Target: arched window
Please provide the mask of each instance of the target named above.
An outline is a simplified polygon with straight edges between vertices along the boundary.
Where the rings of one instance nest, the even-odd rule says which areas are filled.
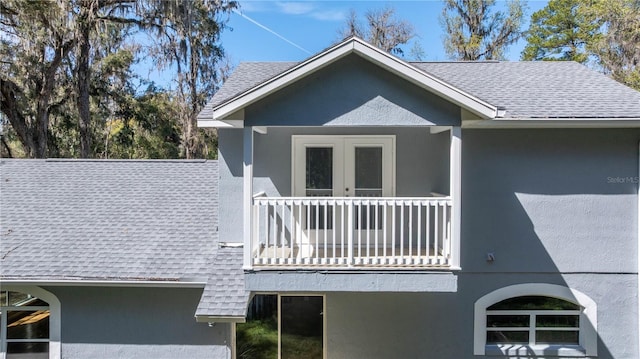
[[[0,358],[16,358],[26,356],[32,358],[60,358],[60,337],[59,302],[51,293],[35,287],[11,287],[3,286],[0,296]]]
[[[595,302],[582,293],[563,286],[540,283],[531,283],[510,286],[496,290],[482,297],[475,303],[474,324],[474,355],[500,355],[511,356],[532,355],[559,356],[597,356],[597,329],[596,316],[597,308]]]

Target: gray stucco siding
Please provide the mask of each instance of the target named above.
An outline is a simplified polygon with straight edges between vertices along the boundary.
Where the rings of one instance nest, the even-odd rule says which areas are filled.
[[[327,352],[329,358],[417,358],[424,357],[435,358],[478,359],[486,356],[473,356],[473,340],[474,302],[491,291],[513,284],[528,283],[548,283],[571,287],[584,293],[598,304],[598,358],[609,358],[628,359],[636,358],[637,306],[636,275],[594,274],[530,274],[488,274],[460,274],[458,293],[346,293],[338,292],[326,294]]]
[[[267,134],[254,133],[254,193],[264,192],[271,197],[291,196],[292,162],[292,149],[291,140],[293,135],[396,135],[396,197],[412,197],[430,196],[432,192],[449,194],[449,133],[430,134],[428,128],[378,127],[353,128],[305,127],[269,127]],[[219,130],[219,175],[220,207],[225,209],[220,212],[219,231],[220,241],[242,241],[242,193],[243,189],[242,170],[242,130]]]
[[[231,329],[230,324],[218,323],[212,327],[195,321],[194,314],[202,293],[202,289],[192,288],[139,288],[117,287],[75,287],[48,287],[44,288],[57,296],[61,304],[61,344],[62,358],[213,358],[230,358]]]
[[[243,186],[243,138],[241,129],[218,129],[218,149],[219,177],[218,182],[220,210],[218,216],[218,226],[219,240],[222,242],[243,242],[242,232],[243,222],[243,208],[242,204]]]
[[[637,273],[637,264],[637,211],[638,144],[640,132],[636,130],[605,130],[601,129],[567,130],[550,129],[544,130],[529,130],[463,131],[463,156],[461,256],[463,270],[477,272],[563,272]],[[496,259],[493,263],[486,260],[487,253],[494,253]]]
[[[453,104],[399,77],[356,55],[351,55],[313,73],[245,108],[245,125],[258,126],[418,126],[441,125],[460,125],[460,108]]]
[[[628,254],[637,252],[637,205],[638,145],[640,130],[558,129],[534,130],[463,130],[461,259],[463,270],[475,272],[588,272],[637,273],[637,258]],[[264,191],[268,196],[291,196],[291,134],[395,134],[397,146],[396,196],[426,196],[431,191],[448,193],[448,132],[430,136],[427,129],[405,128],[285,128],[273,127],[264,135],[254,134],[254,192]],[[220,213],[220,237],[222,241],[242,241],[242,130],[220,130],[220,202],[225,210]],[[486,262],[486,253],[494,253],[495,262]]]

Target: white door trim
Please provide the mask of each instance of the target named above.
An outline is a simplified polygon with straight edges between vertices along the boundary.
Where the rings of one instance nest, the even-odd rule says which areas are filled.
[[[396,135],[292,135],[292,155],[291,192],[293,196],[305,197],[305,164],[304,149],[310,147],[334,147],[333,156],[333,180],[334,198],[347,195],[344,191],[348,180],[353,182],[353,172],[346,170],[347,166],[353,167],[353,161],[346,160],[347,148],[355,145],[372,146],[383,145],[383,196],[394,197],[396,190]]]

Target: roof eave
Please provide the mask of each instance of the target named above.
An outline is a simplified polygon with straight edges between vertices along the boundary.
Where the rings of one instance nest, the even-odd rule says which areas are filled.
[[[640,128],[640,117],[609,117],[605,118],[601,117],[593,118],[586,117],[582,118],[544,118],[522,117],[518,118],[510,117],[508,118],[499,118],[487,120],[463,121],[463,128],[476,129],[491,129],[528,128]]]
[[[227,316],[205,315],[195,315],[196,322],[205,323],[242,323],[246,322],[245,316]]]
[[[206,284],[207,279],[171,280],[106,280],[84,279],[46,279],[48,278],[36,279],[2,278],[2,283],[6,284],[17,285],[53,286],[88,286],[111,287],[146,287],[169,288],[204,288]]]

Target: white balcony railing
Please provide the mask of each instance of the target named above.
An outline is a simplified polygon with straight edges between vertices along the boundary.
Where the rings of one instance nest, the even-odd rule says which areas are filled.
[[[328,197],[293,197],[265,198],[253,198],[253,228],[251,248],[252,264],[256,266],[339,267],[365,266],[370,267],[400,266],[417,267],[447,267],[451,265],[452,252],[451,237],[451,199],[446,197],[400,198]]]

